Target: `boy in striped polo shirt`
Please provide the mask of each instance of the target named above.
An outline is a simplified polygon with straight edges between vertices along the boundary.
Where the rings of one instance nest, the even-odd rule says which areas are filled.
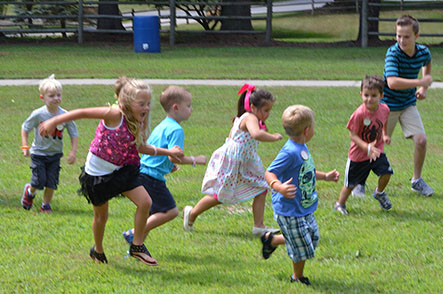
[[[431,85],[432,81],[431,70],[432,64],[430,51],[426,46],[415,43],[419,35],[419,25],[417,20],[411,16],[405,15],[396,20],[396,37],[397,43],[389,48],[385,58],[384,77],[386,84],[382,101],[388,105],[390,109],[390,113],[387,124],[387,135],[391,137],[397,121],[399,121],[405,138],[412,138],[414,142],[414,170],[411,185],[412,190],[426,196],[430,196],[435,192],[421,177],[422,169],[426,154],[426,144],[427,140],[423,124],[419,113],[416,107],[416,101],[425,99],[427,95],[427,88]],[[419,71],[422,70],[422,78],[418,78]]]

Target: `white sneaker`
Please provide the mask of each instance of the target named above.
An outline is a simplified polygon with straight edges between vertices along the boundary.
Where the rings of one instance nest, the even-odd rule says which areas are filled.
[[[361,198],[365,197],[365,185],[358,184],[352,191],[352,196],[358,197]]]
[[[189,219],[190,213],[193,207],[191,206],[185,206],[183,210],[183,227],[186,232],[191,232],[193,229],[193,225],[189,225]]]
[[[281,230],[278,229],[266,226],[262,228],[257,227],[253,226],[252,233],[253,235],[260,236],[265,232],[277,233]]]

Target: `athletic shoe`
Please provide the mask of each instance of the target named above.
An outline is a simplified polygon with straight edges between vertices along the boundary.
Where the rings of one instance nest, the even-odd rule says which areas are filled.
[[[411,190],[415,192],[420,193],[421,195],[429,197],[430,196],[434,193],[434,191],[420,176],[420,178],[412,182],[411,183]]]
[[[190,213],[193,207],[191,206],[185,206],[184,210],[183,211],[183,227],[186,232],[191,232],[193,229],[193,225],[190,225],[189,223],[189,219]]]
[[[304,284],[308,286],[311,286],[312,285],[308,278],[303,276],[299,278],[295,279],[291,273],[290,279],[291,283],[296,282]]]
[[[43,213],[48,213],[48,214],[52,213],[52,210],[50,204],[43,204],[43,202],[41,208],[40,206],[40,211]]]
[[[278,229],[266,226],[262,228],[257,227],[253,226],[252,233],[253,235],[260,236],[264,233],[267,232],[277,233],[281,230]]]
[[[339,212],[343,215],[348,216],[348,211],[346,209],[346,205],[342,205],[337,202],[334,205],[334,209]]]
[[[374,190],[373,196],[375,199],[379,201],[380,205],[383,209],[388,210],[392,208],[392,205],[388,197],[384,191],[382,192],[377,192],[377,194]]]
[[[36,195],[32,195],[29,190],[30,190],[31,186],[28,182],[24,187],[23,194],[21,199],[21,203],[24,209],[28,210],[32,208],[34,196]]]
[[[351,193],[352,193],[352,197],[353,196],[361,198],[365,197],[365,185],[357,184],[359,185],[356,185],[354,189],[353,189]]]

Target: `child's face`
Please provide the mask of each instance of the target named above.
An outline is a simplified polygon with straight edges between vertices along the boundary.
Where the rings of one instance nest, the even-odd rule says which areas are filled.
[[[135,118],[138,122],[143,122],[149,114],[150,111],[151,95],[149,92],[145,91],[140,91],[139,93],[138,91],[136,98],[131,105],[131,109],[133,114]]]
[[[409,25],[405,26],[397,26],[396,29],[396,39],[400,47],[404,52],[409,53],[414,53],[416,41],[419,35],[414,33],[412,25]]]
[[[178,122],[187,120],[191,116],[193,108],[192,107],[192,96],[190,95],[186,95],[182,101],[180,103],[176,104],[177,109],[176,112],[177,120],[180,121]]]
[[[53,109],[54,109],[58,108],[62,100],[62,95],[61,91],[49,91],[44,94],[45,95],[40,95],[40,97],[44,102],[48,108]]]
[[[273,106],[273,103],[271,102],[266,102],[259,108],[258,108],[251,104],[251,112],[255,114],[259,120],[263,121],[264,123],[269,116]]]
[[[368,111],[373,112],[377,110],[379,102],[383,96],[384,95],[380,93],[378,89],[373,89],[363,88],[361,95],[363,102]]]

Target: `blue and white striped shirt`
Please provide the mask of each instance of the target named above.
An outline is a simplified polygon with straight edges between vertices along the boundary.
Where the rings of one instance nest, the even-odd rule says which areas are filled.
[[[400,47],[398,43],[397,43],[388,49],[385,59],[384,76],[385,83],[384,96],[382,102],[387,104],[391,111],[397,111],[405,109],[412,105],[416,105],[416,88],[413,88],[401,90],[391,90],[387,84],[387,77],[397,77],[411,79],[417,79],[420,71],[423,66],[427,66],[431,61],[431,55],[429,49],[424,45],[416,44],[415,54],[411,57],[406,54]]]

